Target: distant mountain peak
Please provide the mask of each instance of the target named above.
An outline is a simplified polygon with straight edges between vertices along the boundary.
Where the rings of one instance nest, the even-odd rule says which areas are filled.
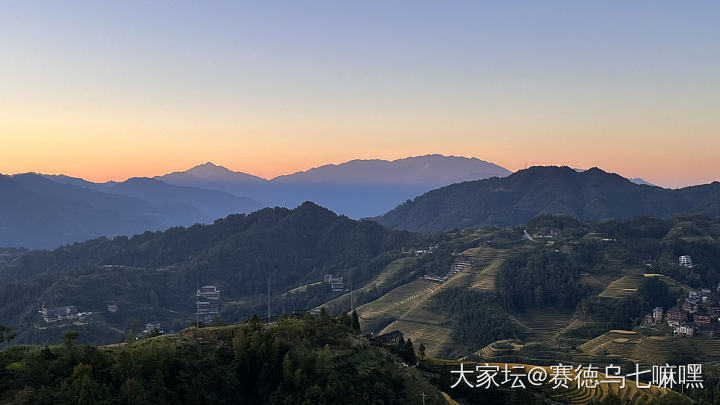
[[[283,183],[294,182],[302,183],[351,184],[374,184],[421,185],[436,187],[453,183],[491,177],[503,177],[509,175],[510,171],[498,165],[475,158],[429,154],[431,155],[414,156],[394,160],[372,159],[357,159],[337,164],[329,164],[290,174],[276,177],[270,181]]]
[[[190,173],[198,177],[208,178],[209,177],[214,177],[218,175],[225,176],[234,172],[228,169],[223,166],[216,165],[211,162],[206,162],[206,163],[194,166],[194,167],[186,171],[186,173]]]
[[[184,185],[192,185],[183,183],[184,180],[189,180],[241,182],[265,182],[265,179],[245,173],[232,171],[226,167],[209,162],[197,165],[185,171],[179,171],[160,176],[156,176],[155,179],[164,181],[175,184]]]

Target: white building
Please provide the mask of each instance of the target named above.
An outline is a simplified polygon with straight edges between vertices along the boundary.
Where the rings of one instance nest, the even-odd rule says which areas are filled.
[[[691,337],[694,335],[694,328],[692,324],[687,323],[683,323],[674,329],[675,334],[684,336]]]
[[[679,264],[682,266],[687,267],[689,268],[693,266],[692,260],[690,256],[688,255],[684,255],[679,257]]]
[[[653,311],[653,318],[655,323],[659,323],[662,321],[663,315],[663,308],[661,307],[655,307]]]

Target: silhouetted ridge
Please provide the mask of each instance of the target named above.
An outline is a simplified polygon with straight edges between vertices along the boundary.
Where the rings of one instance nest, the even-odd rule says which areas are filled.
[[[565,166],[538,166],[519,171],[505,178],[492,178],[455,184],[431,191],[401,205],[376,220],[387,227],[413,230],[432,231],[458,227],[469,227],[487,224],[502,226],[521,224],[540,214],[567,214],[585,221],[611,218],[624,219],[639,215],[665,217],[677,214],[697,213],[712,216],[720,215],[719,187],[714,184],[671,190],[653,186],[635,184],[624,177],[595,168],[580,172]]]

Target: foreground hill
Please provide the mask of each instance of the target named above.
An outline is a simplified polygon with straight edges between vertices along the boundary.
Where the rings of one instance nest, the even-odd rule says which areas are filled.
[[[165,336],[110,347],[76,346],[69,335],[64,345],[50,347],[16,346],[0,354],[0,404],[267,404],[403,404],[423,402],[429,405],[448,404],[442,393],[425,379],[418,370],[402,366],[396,356],[387,356],[383,351],[335,320],[322,316],[307,316],[301,320],[287,318],[265,327],[258,322],[235,326],[198,329],[190,328],[177,335]]]
[[[29,252],[0,267],[0,319],[18,331],[17,341],[34,343],[57,340],[59,329],[74,327],[71,322],[46,324],[37,312],[43,306],[75,305],[79,311],[94,313],[82,327],[84,338],[95,343],[115,343],[131,327],[159,320],[164,328],[180,330],[195,320],[194,294],[198,285],[216,285],[222,292],[222,316],[229,321],[239,321],[255,313],[265,314],[268,288],[271,292],[273,314],[312,307],[342,293],[332,292],[322,281],[325,273],[342,276],[359,284],[373,277],[406,246],[415,246],[423,237],[403,231],[390,231],[371,221],[353,221],[311,203],[307,203],[293,210],[281,208],[266,209],[247,215],[233,215],[209,225],[197,225],[187,228],[172,228],[164,232],[148,232],[133,237],[101,238],[47,252]],[[107,301],[115,301],[120,309],[114,313],[106,313]],[[288,290],[309,284],[313,285],[298,294],[283,294]]]
[[[436,231],[445,229],[470,227],[488,224],[501,226],[521,224],[540,214],[567,214],[584,221],[594,221],[611,218],[626,219],[639,215],[666,217],[678,214],[697,213],[714,217],[720,215],[720,182],[674,190],[636,184],[616,174],[608,173],[596,168],[581,172],[565,167],[533,167],[502,178],[492,178],[455,184],[431,191],[401,205],[376,219],[380,223],[388,227],[420,231]]]

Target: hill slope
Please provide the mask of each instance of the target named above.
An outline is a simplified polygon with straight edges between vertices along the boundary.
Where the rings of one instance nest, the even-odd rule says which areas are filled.
[[[423,394],[428,405],[446,403],[443,395],[414,368],[402,367],[394,356],[386,360],[385,353],[335,320],[325,317],[307,317],[303,319],[285,319],[265,327],[257,323],[224,327],[186,330],[177,335],[163,336],[110,347],[80,346],[72,344],[50,347],[17,346],[0,353],[0,404],[153,404],[214,404],[315,403],[322,404],[345,403],[371,403],[394,404],[418,403]]]
[[[202,212],[206,216],[206,221],[210,221],[237,213],[248,213],[263,208],[260,203],[249,198],[237,196],[224,192],[193,187],[180,186],[169,184],[159,180],[148,178],[132,178],[123,182],[115,184],[107,188],[106,192],[128,196],[160,204],[167,203],[178,203],[192,206]]]
[[[47,252],[31,252],[0,268],[0,318],[18,331],[18,342],[40,342],[57,339],[57,329],[65,326],[60,324],[44,324],[37,312],[44,303],[48,306],[75,305],[79,311],[94,312],[83,335],[95,343],[113,343],[119,338],[117,331],[125,329],[132,318],[142,322],[161,321],[166,328],[179,329],[194,321],[194,292],[198,285],[216,285],[222,292],[222,316],[229,321],[241,320],[254,313],[266,314],[268,283],[271,289],[273,314],[311,308],[342,293],[332,291],[323,283],[300,293],[283,296],[284,292],[299,286],[321,281],[326,273],[352,278],[359,285],[371,279],[396,257],[392,254],[404,246],[411,246],[421,236],[399,231],[389,231],[371,221],[354,221],[307,202],[294,210],[279,208],[261,210],[249,215],[233,215],[209,225],[195,225],[189,228],[172,228],[164,232],[146,233],[129,238],[97,239]],[[117,313],[105,313],[108,300],[117,302],[120,309]]]
[[[164,229],[171,225],[188,225],[202,220],[203,214],[196,209],[187,205],[174,203],[156,204],[127,196],[113,195],[69,184],[60,184],[35,174],[24,174],[12,176],[0,176],[0,246],[36,248],[53,248],[59,245],[106,235],[111,236],[138,233],[148,230]]]
[[[586,222],[609,218],[624,219],[639,215],[665,217],[677,214],[698,213],[714,217],[720,215],[720,182],[676,190],[636,184],[616,174],[608,173],[596,168],[581,172],[565,167],[533,167],[502,178],[493,178],[455,184],[431,191],[401,205],[375,220],[388,227],[422,231],[435,231],[443,229],[469,227],[487,224],[502,226],[521,224],[540,214],[568,214]]]

